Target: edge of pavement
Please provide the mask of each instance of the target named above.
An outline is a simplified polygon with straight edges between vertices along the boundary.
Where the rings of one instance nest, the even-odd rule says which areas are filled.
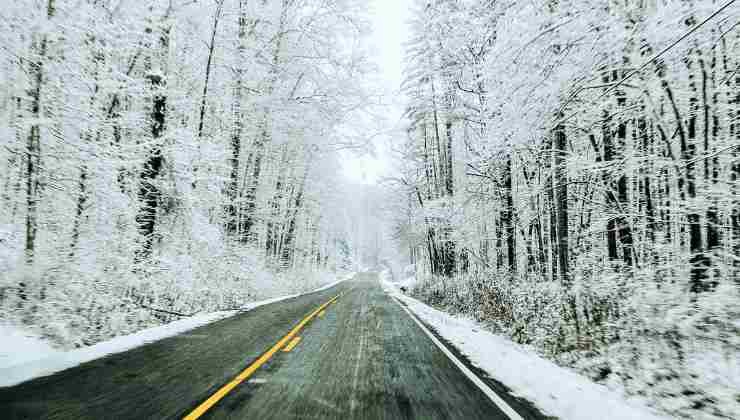
[[[515,395],[512,389],[501,382],[493,378],[484,370],[476,365],[452,343],[438,332],[436,328],[425,321],[414,312],[404,300],[398,297],[408,298],[404,295],[398,295],[395,285],[387,280],[380,278],[381,286],[391,299],[395,301],[421,328],[423,332],[428,334],[437,339],[435,343],[442,351],[461,371],[466,377],[500,408],[503,408],[489,395],[489,391],[502,400],[515,413],[515,417],[503,410],[509,418],[514,419],[520,418],[526,420],[557,420],[558,417],[547,415],[532,402],[524,398]],[[457,365],[459,362],[465,369]]]

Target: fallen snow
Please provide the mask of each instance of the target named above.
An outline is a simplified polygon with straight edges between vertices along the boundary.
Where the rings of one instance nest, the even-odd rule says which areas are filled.
[[[451,343],[475,365],[495,379],[509,387],[515,395],[530,401],[546,414],[569,420],[620,420],[629,419],[652,420],[664,420],[669,418],[656,413],[636,400],[627,399],[622,395],[541,357],[536,353],[517,344],[502,336],[485,331],[479,324],[471,320],[453,316],[430,307],[401,293],[397,285],[381,278],[385,291],[407,304],[409,309]]]
[[[10,325],[4,324],[0,324],[0,360],[0,372],[4,369],[13,366],[26,363],[30,361],[55,355],[61,352],[52,347],[48,342],[38,335],[32,332]],[[2,374],[0,376],[0,383],[3,379]]]
[[[224,311],[200,315],[197,315],[156,327],[143,330],[133,334],[118,337],[94,345],[65,352],[58,352],[42,358],[0,369],[0,386],[11,386],[33,378],[49,375],[107,355],[125,351],[154,341],[173,336],[206,324],[234,315],[241,311]]]
[[[87,347],[66,351],[55,350],[43,339],[20,328],[0,325],[0,341],[2,345],[0,352],[0,387],[12,386],[31,379],[48,375],[109,355],[129,350],[142,345],[177,335],[190,330],[258,307],[307,294],[325,290],[353,277],[355,273],[351,273],[336,281],[309,292],[288,295],[250,303],[237,310],[223,311],[196,315],[163,325],[143,330],[133,334],[118,337]]]

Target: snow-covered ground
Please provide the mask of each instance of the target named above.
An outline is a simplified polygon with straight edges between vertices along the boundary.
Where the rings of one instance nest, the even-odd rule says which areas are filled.
[[[33,332],[25,330],[9,324],[0,324],[0,373],[9,367],[26,363],[30,361],[48,357],[59,354],[60,351],[51,346],[48,342]],[[0,374],[0,383],[4,382],[5,376]]]
[[[0,324],[0,387],[14,385],[38,377],[49,375],[107,355],[126,351],[139,346],[179,334],[193,329],[261,306],[296,297],[302,294],[294,294],[250,303],[238,310],[216,312],[196,315],[160,326],[143,330],[133,334],[118,337],[90,346],[68,351],[61,351],[53,348],[48,342],[37,335],[14,326]],[[351,273],[338,280],[306,293],[313,293],[327,289],[353,277],[355,273]]]
[[[474,364],[511,389],[515,395],[530,401],[546,414],[569,420],[623,420],[627,419],[656,420],[668,419],[647,407],[639,401],[627,398],[621,394],[541,357],[534,352],[503,337],[486,331],[477,323],[471,320],[453,316],[433,308],[403,294],[399,289],[399,283],[391,283],[382,275],[381,280],[386,291],[407,304],[410,310],[452,344]]]

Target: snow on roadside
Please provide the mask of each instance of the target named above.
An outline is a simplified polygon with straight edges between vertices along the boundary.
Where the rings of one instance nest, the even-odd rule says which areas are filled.
[[[13,366],[26,363],[30,361],[55,355],[61,352],[53,347],[45,340],[35,333],[7,324],[0,324],[0,365],[0,372],[4,369]],[[0,375],[0,382],[4,379]]]
[[[669,418],[656,413],[638,401],[627,399],[622,395],[541,357],[533,351],[525,348],[502,336],[485,331],[482,326],[471,320],[453,316],[428,306],[417,300],[404,295],[399,290],[397,284],[391,283],[381,277],[382,284],[387,292],[407,304],[410,310],[452,344],[476,366],[487,372],[489,376],[508,386],[515,395],[529,400],[545,413],[567,420],[618,420],[629,419],[652,420],[665,420]]]
[[[307,294],[325,290],[353,277],[355,273],[351,273],[336,281],[309,292],[289,295],[250,303],[237,310],[223,311],[196,315],[163,325],[143,330],[129,335],[116,337],[110,340],[70,351],[61,351],[54,349],[43,339],[20,328],[0,325],[0,341],[2,345],[0,352],[0,387],[12,386],[31,379],[49,375],[108,355],[126,351],[142,345],[180,334],[193,329],[258,307]]]
[[[173,336],[206,324],[234,315],[241,311],[223,311],[206,314],[197,315],[156,327],[146,329],[130,335],[116,337],[110,340],[93,345],[65,352],[62,351],[24,363],[11,366],[7,368],[0,368],[0,386],[11,386],[38,377],[49,375],[107,355],[125,351],[154,341]]]

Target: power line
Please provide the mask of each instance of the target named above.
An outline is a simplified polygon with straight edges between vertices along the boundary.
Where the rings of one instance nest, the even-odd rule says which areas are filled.
[[[692,34],[709,21],[721,13],[734,3],[737,1],[735,0],[731,0],[709,16],[675,41],[666,47],[650,59],[638,67],[637,69],[633,70],[624,77],[621,80],[610,87],[595,99],[592,101],[595,102],[607,95],[623,84],[623,83],[655,61],[668,51]],[[576,112],[556,122],[556,125],[561,123],[579,113]]]
[[[671,44],[662,50],[652,58],[631,72],[614,85],[608,89],[595,100],[597,100],[606,95],[618,87],[635,74],[641,71],[650,64],[659,58],[669,50],[699,29],[702,26],[725,10],[737,0],[731,0],[700,23],[687,32],[682,36]]]

